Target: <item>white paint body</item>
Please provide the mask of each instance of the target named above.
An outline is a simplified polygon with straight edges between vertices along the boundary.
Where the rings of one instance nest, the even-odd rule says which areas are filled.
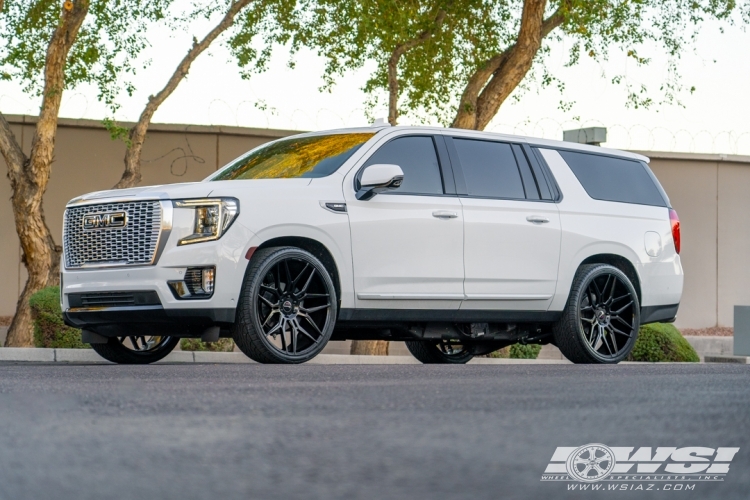
[[[341,308],[392,309],[467,309],[535,311],[561,311],[565,306],[576,270],[587,257],[598,254],[616,254],[629,260],[637,271],[644,306],[679,304],[684,276],[678,255],[675,251],[667,208],[600,201],[590,198],[555,147],[593,151],[606,151],[624,157],[648,160],[635,154],[540,139],[422,127],[383,127],[368,141],[334,173],[326,177],[309,179],[238,180],[158,186],[89,194],[74,200],[73,204],[99,203],[112,199],[134,200],[233,197],[240,201],[240,214],[226,233],[217,241],[178,246],[177,241],[193,232],[193,209],[173,208],[171,234],[156,264],[143,266],[63,270],[62,307],[68,309],[67,295],[75,292],[156,290],[165,309],[236,308],[248,261],[245,257],[249,249],[277,237],[302,237],[316,240],[326,247],[335,261],[339,279]],[[354,177],[377,148],[394,137],[415,134],[449,134],[533,144],[540,149],[564,196],[559,203],[510,200],[475,199],[457,196],[418,196],[379,194],[364,202],[355,198]],[[179,279],[187,267],[216,265],[216,291],[209,300],[177,300],[167,287],[167,280]],[[346,202],[348,211],[340,214],[324,208],[322,202]]]

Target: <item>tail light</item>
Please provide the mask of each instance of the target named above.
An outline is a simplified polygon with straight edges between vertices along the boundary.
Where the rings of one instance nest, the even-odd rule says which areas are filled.
[[[670,209],[669,212],[672,234],[676,252],[679,254],[681,249],[681,240],[680,221],[677,213],[674,209]]]

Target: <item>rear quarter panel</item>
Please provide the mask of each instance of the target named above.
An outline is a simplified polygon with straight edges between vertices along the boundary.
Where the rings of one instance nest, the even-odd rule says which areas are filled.
[[[599,254],[614,254],[628,259],[634,266],[639,279],[641,292],[641,306],[668,305],[680,303],[683,285],[683,273],[679,256],[675,251],[667,208],[596,200],[591,198],[557,151],[550,149],[540,149],[563,194],[563,198],[559,205],[562,232],[560,262],[556,292],[549,310],[556,311],[562,310],[565,306],[576,270],[586,258]],[[649,231],[658,233],[660,237],[660,250],[657,257],[652,257],[646,252],[645,235]]]

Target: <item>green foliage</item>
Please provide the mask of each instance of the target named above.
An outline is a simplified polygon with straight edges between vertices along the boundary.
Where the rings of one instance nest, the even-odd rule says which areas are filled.
[[[126,127],[122,127],[117,124],[114,120],[108,118],[102,119],[102,123],[110,135],[112,140],[122,140],[125,144],[127,148],[131,148],[131,140],[129,139],[129,135],[130,129]]]
[[[365,0],[354,2],[343,0],[300,0],[301,24],[294,38],[295,46],[308,46],[326,59],[323,89],[331,90],[336,78],[373,60],[377,65],[363,89],[370,97],[367,106],[368,114],[378,105],[383,96],[380,92],[388,89],[387,64],[396,47],[417,39],[425,32],[430,32],[430,38],[412,48],[402,56],[398,66],[398,78],[403,90],[399,106],[400,114],[419,111],[424,115],[445,117],[451,97],[457,97],[457,90],[470,68],[475,68],[492,55],[497,47],[509,42],[503,31],[496,28],[509,21],[509,10],[505,3],[488,0],[437,1],[409,0]],[[436,21],[441,10],[447,14],[438,27]]]
[[[470,77],[493,57],[502,53],[516,42],[524,1],[454,0],[300,0],[294,19],[299,24],[293,39],[294,50],[304,45],[317,51],[327,62],[323,79],[325,88],[330,90],[336,79],[373,61],[376,65],[363,89],[369,96],[368,113],[382,101],[388,88],[387,63],[395,49],[430,30],[432,36],[403,55],[398,65],[398,78],[402,97],[399,101],[399,112],[420,121],[439,121],[446,124],[452,120],[464,89]],[[667,76],[658,91],[633,83],[624,75],[609,75],[610,82],[624,86],[627,106],[644,107],[664,103],[678,103],[683,88],[677,68],[677,61],[687,45],[694,40],[703,21],[716,18],[730,23],[747,22],[750,18],[750,5],[746,1],[740,7],[735,0],[550,0],[545,17],[557,12],[563,16],[563,24],[545,39],[531,69],[520,86],[522,91],[534,82],[541,86],[555,85],[562,92],[564,87],[561,81],[547,71],[544,64],[553,42],[564,41],[568,65],[578,64],[582,56],[599,61],[607,60],[611,52],[625,53],[638,66],[650,64],[651,55],[644,53],[648,47],[656,46],[669,57]],[[440,26],[436,26],[437,13],[443,10],[447,14]],[[561,102],[562,109],[570,109],[571,103]]]
[[[70,51],[65,69],[67,89],[83,84],[92,84],[98,89],[99,99],[115,110],[117,106],[114,100],[122,90],[132,95],[134,88],[128,77],[134,75],[139,68],[148,65],[138,58],[149,45],[146,34],[152,24],[166,22],[167,11],[173,0],[91,0],[88,12],[77,38]],[[63,2],[56,0],[6,0],[0,19],[0,72],[4,79],[23,82],[25,91],[39,95],[43,88],[43,75],[48,45],[61,16]]]
[[[230,338],[221,338],[216,342],[203,342],[199,339],[191,338],[186,338],[180,340],[180,346],[183,351],[200,351],[223,352],[232,352],[234,348],[234,341]]]
[[[627,361],[662,362],[699,362],[699,357],[695,350],[672,324],[655,323],[642,326],[634,347]]]
[[[271,57],[274,46],[287,44],[295,31],[299,28],[299,20],[295,11],[297,0],[254,0],[249,7],[240,13],[227,41],[227,46],[240,68],[241,78],[248,79],[253,75],[265,70]],[[256,106],[262,109],[268,105],[261,99]],[[291,60],[289,66],[294,66]]]
[[[190,31],[196,20],[208,19],[217,21],[226,11],[233,0],[196,0],[189,2],[179,2],[175,0],[89,0],[88,13],[68,56],[65,71],[65,90],[89,84],[98,90],[98,99],[107,105],[113,116],[119,107],[118,100],[124,94],[131,97],[135,89],[132,77],[151,66],[148,50],[160,50],[149,41],[150,30],[156,26],[165,26],[174,31]],[[4,0],[0,14],[0,79],[19,82],[27,93],[40,95],[43,90],[45,61],[49,43],[63,11],[62,0]],[[283,30],[294,25],[276,20],[292,18],[295,0],[255,0],[239,14],[226,39],[230,50],[242,68],[248,68],[247,73],[262,71],[267,64],[274,43],[285,43],[291,35]],[[105,125],[114,139],[127,139],[112,120],[106,120]],[[256,40],[264,41],[263,49],[256,49]]]
[[[81,343],[81,330],[64,325],[60,303],[60,289],[56,286],[43,289],[32,295],[29,301],[32,312],[32,316],[34,323],[34,342],[36,347],[53,348],[91,348],[88,344]]]
[[[521,344],[514,344],[490,353],[488,357],[495,358],[529,359],[536,359],[543,346],[536,344],[529,344],[525,345]]]

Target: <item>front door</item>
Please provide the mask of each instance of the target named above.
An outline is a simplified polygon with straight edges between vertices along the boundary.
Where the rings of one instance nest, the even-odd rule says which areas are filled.
[[[458,309],[463,297],[463,220],[461,204],[456,196],[446,194],[443,174],[432,136],[400,136],[381,145],[362,166],[383,163],[400,165],[404,173],[404,182],[398,189],[377,195],[366,201],[356,200],[353,184],[344,188],[351,229],[356,307],[368,309]],[[352,177],[347,175],[347,182],[351,183]]]
[[[541,195],[537,180],[522,146],[499,142],[455,137],[448,142],[452,157],[456,159],[464,178],[463,192],[460,196],[464,215],[465,302],[460,309],[546,310],[555,292],[559,260],[561,231],[559,212],[556,205],[543,189]]]

